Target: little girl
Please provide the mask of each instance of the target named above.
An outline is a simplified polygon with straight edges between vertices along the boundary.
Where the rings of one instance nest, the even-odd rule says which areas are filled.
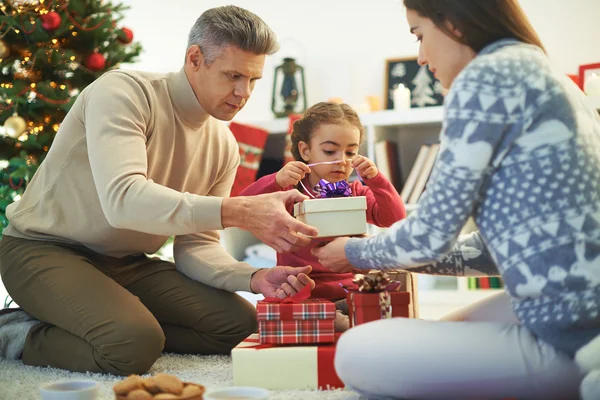
[[[398,193],[393,186],[378,170],[374,163],[366,157],[357,154],[364,135],[364,129],[355,111],[348,105],[321,101],[305,111],[303,117],[294,123],[291,137],[292,145],[291,151],[296,161],[288,162],[279,172],[263,177],[242,191],[239,196],[246,196],[288,190],[296,188],[310,197],[319,197],[314,188],[322,178],[330,182],[346,180],[355,168],[366,185],[357,180],[351,183],[352,196],[366,196],[367,204],[367,222],[382,227],[388,227],[406,216],[405,207]],[[312,297],[337,301],[345,298],[345,292],[341,285],[351,285],[353,273],[334,273],[323,267],[311,253],[312,248],[330,239],[314,239],[311,245],[296,252],[277,254],[277,265],[301,267],[301,266],[312,265],[310,276],[317,284],[312,292]],[[288,207],[291,214],[293,207]]]

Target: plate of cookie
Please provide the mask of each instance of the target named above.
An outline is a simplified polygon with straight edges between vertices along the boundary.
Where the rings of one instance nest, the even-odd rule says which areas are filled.
[[[146,378],[136,375],[131,375],[113,386],[113,390],[116,400],[203,400],[203,396],[206,391],[204,385],[188,382],[184,382],[172,375],[160,373]]]
[[[268,399],[270,392],[266,389],[254,387],[249,387],[236,386],[232,387],[229,387],[211,390],[205,393],[204,400],[230,400],[234,399],[238,400],[264,400]]]

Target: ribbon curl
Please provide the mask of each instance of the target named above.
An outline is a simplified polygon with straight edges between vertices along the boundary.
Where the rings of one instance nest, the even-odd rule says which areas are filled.
[[[314,190],[318,193],[320,198],[350,197],[352,195],[352,191],[350,186],[347,181],[343,180],[338,182],[330,182],[322,178],[315,187]]]

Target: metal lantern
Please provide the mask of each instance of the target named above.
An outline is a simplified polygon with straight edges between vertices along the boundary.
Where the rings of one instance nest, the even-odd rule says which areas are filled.
[[[272,99],[272,110],[277,118],[284,117],[294,113],[300,113],[307,109],[304,73],[303,67],[299,66],[293,58],[284,58],[283,63],[275,68],[275,72]],[[302,101],[302,104],[298,104],[299,97]]]

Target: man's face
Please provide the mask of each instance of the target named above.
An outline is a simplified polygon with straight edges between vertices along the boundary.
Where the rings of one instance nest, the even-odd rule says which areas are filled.
[[[265,61],[265,55],[258,55],[241,50],[234,46],[224,47],[221,52],[209,66],[205,65],[203,55],[198,46],[192,46],[187,52],[185,69],[188,79],[199,102],[203,109],[219,120],[228,121],[234,118],[237,113],[242,109],[250,97],[257,79],[261,79]]]

